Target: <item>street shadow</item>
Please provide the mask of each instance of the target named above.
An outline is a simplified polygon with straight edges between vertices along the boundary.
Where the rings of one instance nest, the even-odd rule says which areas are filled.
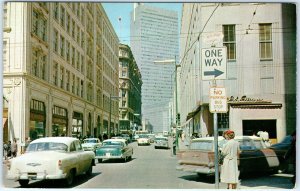
[[[106,159],[99,163],[98,161],[96,164],[96,165],[99,164],[106,164],[117,163],[128,163],[136,159],[137,158],[133,158],[129,159],[125,162],[124,161],[123,159]]]
[[[101,174],[102,173],[96,172],[98,173],[92,173],[92,175],[90,176],[86,176],[85,174],[79,175],[74,178],[74,183],[70,186],[66,186],[64,182],[64,180],[45,180],[29,182],[29,184],[25,187],[23,187],[19,186],[15,188],[27,188],[25,189],[32,188],[71,188],[76,187]]]
[[[283,174],[276,174],[259,176],[257,175],[252,174],[250,175],[245,177],[241,179],[241,181],[240,185],[243,187],[254,187],[252,188],[266,187],[270,188],[271,187],[282,189],[292,189],[296,186],[291,183],[291,179],[292,179],[291,175]]]
[[[178,178],[180,178],[188,181],[199,182],[211,184],[214,184],[215,180],[214,181],[214,176],[200,175],[202,174],[196,175],[198,174],[192,174],[190,175],[185,175]]]

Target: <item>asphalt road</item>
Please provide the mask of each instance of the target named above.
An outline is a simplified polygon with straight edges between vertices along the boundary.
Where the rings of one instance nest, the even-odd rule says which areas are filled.
[[[171,149],[167,150],[163,149],[154,149],[154,145],[148,146],[137,146],[136,142],[130,144],[134,150],[133,160],[127,162],[115,161],[105,161],[102,163],[96,163],[93,169],[93,174],[90,178],[84,175],[76,177],[76,181],[72,188],[79,189],[85,188],[94,189],[181,189],[215,189],[214,177],[200,177],[195,174],[186,172],[176,171],[175,167],[177,162],[176,157],[172,156]],[[237,188],[244,189],[290,189],[294,186],[290,183],[291,175],[287,174],[277,174],[273,175],[256,175],[243,178]],[[29,188],[60,188],[63,186],[55,181],[37,181],[29,184]],[[19,187],[18,182],[5,179],[6,170],[6,166],[3,165],[3,185],[7,188],[15,188]],[[223,189],[227,188],[225,184],[220,183],[218,188]]]

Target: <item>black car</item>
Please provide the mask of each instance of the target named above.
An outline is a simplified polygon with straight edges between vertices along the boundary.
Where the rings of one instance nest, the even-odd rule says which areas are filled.
[[[292,143],[292,139],[293,139],[291,135],[287,135],[281,142],[271,145],[270,148],[274,150],[280,162],[280,170],[284,171],[287,170],[289,162],[290,162],[289,159],[286,154],[287,154],[288,150],[291,149]]]

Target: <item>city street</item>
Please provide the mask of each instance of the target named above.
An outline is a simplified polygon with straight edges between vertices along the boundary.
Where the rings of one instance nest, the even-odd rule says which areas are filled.
[[[121,188],[126,189],[197,189],[201,188],[206,189],[215,189],[214,177],[199,177],[198,175],[186,172],[176,171],[175,167],[177,161],[176,157],[171,155],[171,149],[167,150],[163,149],[154,149],[154,145],[148,146],[137,146],[136,142],[129,144],[133,147],[134,151],[133,159],[125,163],[121,161],[105,161],[102,163],[96,163],[93,169],[93,173],[91,177],[87,177],[84,175],[77,177],[76,181],[72,188],[81,189],[81,188],[100,189],[105,189],[109,188],[113,189],[117,189]],[[242,179],[238,187],[241,189],[289,189],[293,188],[292,184],[290,183],[291,175],[287,174],[277,174],[273,175],[252,176]],[[64,186],[53,181],[37,181],[35,182],[31,182],[28,187],[33,188],[59,188]],[[3,186],[10,188],[18,188],[19,186],[18,182],[5,179],[6,171],[6,167],[3,163]],[[223,189],[227,188],[225,184],[220,183],[218,188]]]

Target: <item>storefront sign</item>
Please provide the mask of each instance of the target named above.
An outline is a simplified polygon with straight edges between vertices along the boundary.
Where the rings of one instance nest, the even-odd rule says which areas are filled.
[[[271,103],[271,101],[258,98],[249,98],[245,96],[239,97],[241,98],[232,96],[227,98],[228,103],[257,103],[255,104],[260,103]]]

